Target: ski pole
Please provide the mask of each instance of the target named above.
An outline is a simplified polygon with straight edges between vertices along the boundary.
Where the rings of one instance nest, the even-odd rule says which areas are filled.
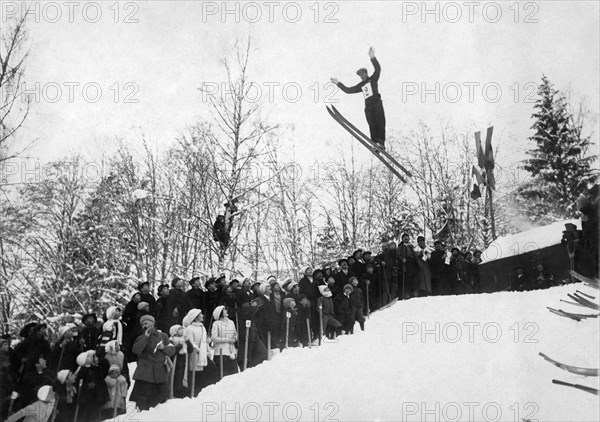
[[[117,409],[118,405],[117,405],[119,394],[120,396],[120,386],[118,382],[118,380],[115,385],[115,396],[113,406],[113,419],[117,420],[116,419],[117,415]]]
[[[220,372],[220,379],[223,379],[223,359],[222,348],[220,348],[219,354]]]
[[[405,273],[406,271],[405,262],[403,262],[402,267],[402,300],[406,299],[405,298]]]
[[[370,312],[369,298],[369,294],[370,280],[366,280],[366,302],[367,318],[369,318]]]
[[[190,393],[190,398],[193,398],[195,395],[195,379],[196,373],[195,369],[196,367],[196,353],[194,350],[191,357],[192,363],[191,367],[192,375],[192,379]]]
[[[56,372],[57,374],[60,370],[60,368],[63,358],[64,352],[64,348],[62,348],[60,356],[57,367],[56,368]]]
[[[286,350],[288,348],[289,336],[289,323],[290,317],[291,315],[289,311],[287,312],[286,313],[286,333],[285,346]]]
[[[322,343],[323,333],[323,314],[322,303],[320,303],[319,306],[319,345],[323,344]]]
[[[267,360],[270,360],[271,358],[271,333],[269,330],[267,333]]]
[[[308,318],[306,320],[307,327],[308,339],[308,347],[311,348],[312,348],[312,342],[310,326],[310,322]]]
[[[76,405],[73,422],[77,422],[78,418],[79,408],[81,392],[83,381],[83,379],[80,379],[78,387],[77,400]]]
[[[250,333],[251,322],[250,320],[246,320],[246,332],[244,350],[244,356],[243,370],[244,372],[247,368],[248,354],[249,331]]]
[[[173,362],[173,367],[170,374],[169,387],[169,398],[172,399],[174,398],[174,384],[175,368],[177,364],[177,355],[175,355]]]

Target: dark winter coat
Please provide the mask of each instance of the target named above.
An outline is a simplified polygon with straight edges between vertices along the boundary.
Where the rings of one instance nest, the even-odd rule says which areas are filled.
[[[108,390],[100,369],[97,365],[82,366],[77,376],[77,384],[81,380],[83,380],[78,399],[80,404],[91,406],[95,408],[101,408],[109,399]]]
[[[185,292],[190,309],[203,309],[204,299],[205,292],[204,292],[199,288],[193,288]]]
[[[335,282],[335,286],[338,291],[342,292],[345,285],[348,284],[350,276],[351,277],[355,275],[349,270],[348,270],[347,274],[342,271],[340,271],[334,275]]]
[[[133,351],[138,357],[138,364],[132,378],[138,380],[154,384],[164,383],[168,381],[168,374],[166,362],[167,357],[173,356],[175,352],[175,348],[169,341],[168,335],[155,329],[148,337],[144,333],[137,338],[133,346]],[[161,340],[165,349],[159,350],[155,349]]]
[[[149,314],[153,316],[157,315],[156,314],[156,309],[157,301],[155,297],[150,293],[144,293],[140,292],[141,300],[141,302],[145,302],[149,304],[150,309],[149,310]]]
[[[362,292],[361,288],[357,286],[358,287],[354,287],[352,292],[350,295],[350,300],[351,306],[358,308],[362,308],[364,304],[363,292]]]
[[[179,324],[181,325],[183,318],[187,312],[189,307],[187,304],[187,299],[182,289],[171,288],[169,291],[169,296],[167,296],[164,305],[163,309],[160,311],[162,312],[171,317],[173,322],[169,327],[175,324]],[[179,314],[176,317],[172,315],[176,308]]]
[[[320,297],[320,293],[318,289],[318,282],[313,279],[313,281],[306,277],[303,277],[299,282],[299,294],[305,294],[310,301],[316,303],[317,299]]]
[[[336,318],[342,325],[343,329],[347,331],[351,329],[350,325],[352,320],[352,308],[351,303],[349,297],[342,293],[337,296],[334,301],[335,307]]]
[[[66,343],[64,348],[60,346],[64,338],[62,338],[54,344],[49,361],[49,368],[58,373],[60,370],[67,369],[73,372],[77,369],[76,357],[83,351],[78,339],[74,338]]]
[[[348,94],[359,93],[365,91],[365,106],[369,106],[373,104],[381,101],[381,96],[378,90],[378,80],[380,75],[381,69],[380,65],[376,58],[371,58],[371,61],[374,67],[374,71],[372,75],[365,80],[352,87],[347,87],[339,81],[337,85],[343,92]]]
[[[92,350],[96,350],[99,343],[99,338],[102,333],[100,329],[94,325],[92,326],[85,326],[82,330],[80,338],[80,343],[82,343],[82,351]]]

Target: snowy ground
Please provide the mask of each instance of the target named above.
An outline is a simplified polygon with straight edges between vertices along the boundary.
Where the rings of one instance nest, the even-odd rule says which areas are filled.
[[[537,354],[543,352],[557,360],[578,366],[599,368],[599,319],[578,322],[549,313],[546,306],[587,314],[594,311],[559,302],[577,289],[597,297],[599,292],[580,283],[542,291],[412,299],[375,314],[367,321],[367,330],[312,349],[288,349],[271,361],[224,380],[206,389],[195,399],[172,400],[147,412],[129,414],[127,420],[152,421],[198,421],[202,420],[291,421],[356,421],[379,420],[410,421],[518,421],[524,419],[547,421],[600,421],[599,398],[583,391],[552,384],[552,378],[598,388],[598,378],[574,375],[551,365]]]

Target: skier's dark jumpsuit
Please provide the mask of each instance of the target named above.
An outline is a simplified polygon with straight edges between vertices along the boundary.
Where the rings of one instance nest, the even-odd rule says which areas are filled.
[[[376,58],[370,58],[375,70],[373,74],[365,80],[352,87],[347,87],[339,81],[337,85],[342,91],[348,94],[363,92],[365,99],[365,114],[370,130],[370,134],[371,140],[378,143],[383,146],[385,142],[385,116],[380,94],[378,90],[378,81],[380,74],[381,68]]]

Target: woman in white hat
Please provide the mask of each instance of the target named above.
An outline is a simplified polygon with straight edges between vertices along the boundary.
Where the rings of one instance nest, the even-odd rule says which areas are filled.
[[[237,350],[235,344],[238,338],[236,328],[234,322],[229,317],[227,308],[224,306],[217,306],[213,313],[213,323],[211,333],[211,337],[214,344],[214,350],[215,362],[220,372],[221,370],[221,359],[223,363],[222,372],[224,377],[238,372],[238,368],[236,360],[237,356]],[[223,356],[222,360],[219,355]]]
[[[191,386],[192,382],[192,377],[194,377],[194,397],[205,387],[218,381],[218,374],[216,367],[209,354],[209,344],[210,340],[204,325],[204,316],[201,310],[193,308],[189,311],[183,320],[184,331],[183,335],[186,340],[191,342],[193,348],[192,352],[188,354],[186,377],[183,381],[184,386]]]

